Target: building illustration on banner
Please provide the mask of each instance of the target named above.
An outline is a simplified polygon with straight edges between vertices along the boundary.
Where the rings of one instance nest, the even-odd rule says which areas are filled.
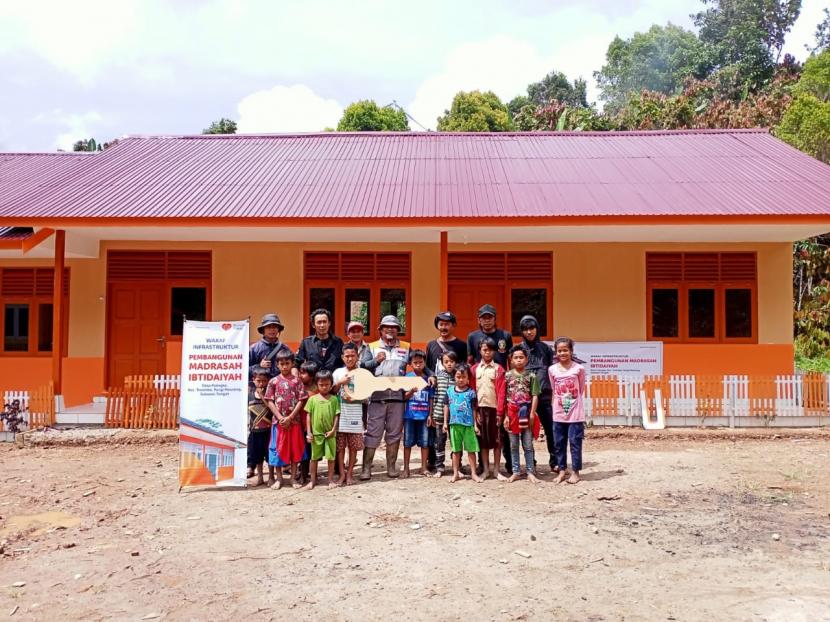
[[[237,450],[246,448],[246,444],[232,438],[211,427],[183,418],[180,423],[180,441],[179,446],[180,460],[179,481],[181,487],[190,486],[211,486],[232,485],[234,481],[235,454]]]
[[[249,321],[229,322],[225,321],[207,322],[186,320],[183,325],[181,398],[180,403],[180,487],[197,486],[245,486],[245,475],[247,446],[248,348]]]

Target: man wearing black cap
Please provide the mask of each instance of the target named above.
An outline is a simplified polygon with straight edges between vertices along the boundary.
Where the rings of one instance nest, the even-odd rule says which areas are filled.
[[[496,351],[493,359],[506,370],[508,369],[508,352],[513,345],[511,333],[497,327],[496,318],[496,309],[491,304],[486,304],[480,307],[478,314],[480,329],[472,332],[468,335],[467,344],[470,364],[481,362],[479,347],[484,338],[492,338],[496,344]]]
[[[480,307],[478,314],[480,330],[471,332],[468,336],[467,342],[470,364],[478,363],[482,360],[479,346],[484,339],[489,338],[493,339],[496,344],[496,351],[494,355],[494,361],[500,365],[505,371],[509,369],[508,362],[508,353],[513,344],[511,333],[497,327],[496,318],[496,308],[492,305],[486,304]],[[509,450],[503,453],[507,473],[512,475],[512,460]],[[502,447],[509,447],[509,436],[504,427],[500,425],[500,431]],[[483,462],[479,458],[478,465],[479,474],[483,473]]]
[[[257,330],[262,335],[262,339],[251,345],[249,352],[249,371],[258,366],[266,370],[270,379],[280,374],[274,362],[279,351],[283,349],[291,351],[289,347],[279,340],[280,334],[285,329],[278,315],[274,313],[268,313],[263,316]]]
[[[459,362],[466,362],[468,355],[467,343],[453,334],[457,324],[456,316],[450,311],[444,311],[437,314],[434,319],[434,324],[439,333],[438,337],[427,344],[426,353],[426,367],[434,372],[439,371],[443,354],[452,350],[457,356]]]
[[[331,334],[331,314],[328,310],[320,308],[313,311],[310,318],[314,333],[302,340],[296,358],[298,366],[307,361],[315,362],[320,370],[326,369],[331,372],[344,365],[342,358],[343,341],[338,337]]]

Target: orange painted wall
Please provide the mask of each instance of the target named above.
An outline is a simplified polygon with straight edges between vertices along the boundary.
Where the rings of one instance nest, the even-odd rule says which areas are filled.
[[[664,344],[664,373],[668,375],[673,374],[692,374],[711,375],[734,374],[767,375],[790,374],[794,373],[794,359],[793,344]]]
[[[63,367],[63,386],[64,402],[67,407],[88,403],[92,400],[92,396],[101,395],[107,389],[104,385],[104,357],[71,357],[64,359]]]
[[[51,378],[51,357],[0,357],[0,398],[2,398],[2,393],[8,390],[32,391],[48,383]]]
[[[730,244],[572,243],[531,244],[450,244],[449,251],[520,250],[550,250],[554,253],[553,332],[586,341],[645,340],[646,325],[645,258],[646,251],[695,250],[752,250],[758,252],[758,345],[679,345],[665,346],[666,373],[738,373],[741,369],[785,373],[792,372],[792,308],[790,244],[786,243]],[[332,250],[332,244],[272,243],[232,243],[128,242],[102,242],[99,259],[68,259],[67,264],[71,270],[69,358],[65,360],[65,400],[68,406],[85,402],[103,391],[105,342],[106,250],[111,248],[152,249],[212,249],[214,262],[212,304],[213,319],[251,319],[251,342],[259,338],[254,328],[261,314],[276,310],[287,327],[282,339],[296,345],[308,330],[303,303],[302,250]],[[440,304],[439,281],[440,255],[437,244],[337,244],[338,250],[411,250],[413,263],[410,317],[412,343],[424,343],[434,337],[432,319]],[[34,389],[49,380],[50,358],[0,357],[0,389]],[[170,341],[165,357],[166,373],[180,373],[181,343]],[[2,265],[27,266],[51,265],[51,260],[3,260]],[[280,266],[270,276],[259,266]]]
[[[64,405],[71,406],[88,403],[94,395],[99,395],[106,389],[103,385],[103,371],[104,359],[95,357],[85,358],[70,358],[63,358]],[[0,357],[0,393],[9,390],[23,390],[32,391],[48,383],[51,378],[51,359],[47,357]]]
[[[433,317],[439,306],[439,291],[437,275],[440,268],[440,252],[437,244],[416,244],[408,245],[372,244],[370,249],[366,244],[338,244],[335,250],[331,244],[278,243],[274,244],[228,244],[214,246],[213,299],[213,318],[235,320],[251,316],[251,342],[259,338],[255,330],[257,322],[264,313],[277,312],[286,328],[282,336],[285,341],[299,342],[309,331],[308,320],[304,317],[303,284],[303,251],[323,250],[364,251],[412,251],[412,280],[411,285],[412,307],[409,311],[413,341],[427,341],[434,336]],[[262,271],[253,267],[262,265],[280,266],[270,277],[264,276]]]

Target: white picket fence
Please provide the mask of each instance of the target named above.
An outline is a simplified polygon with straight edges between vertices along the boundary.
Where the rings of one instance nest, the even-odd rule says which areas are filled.
[[[153,375],[153,382],[156,389],[181,389],[181,375]]]
[[[666,377],[608,377],[596,376],[588,379],[586,390],[586,415],[601,425],[639,425],[642,419],[642,395],[646,400],[647,411],[656,416],[655,391],[659,390],[663,408],[669,425],[825,425],[830,423],[830,374],[761,376],[733,375],[700,378],[693,375],[673,375]]]

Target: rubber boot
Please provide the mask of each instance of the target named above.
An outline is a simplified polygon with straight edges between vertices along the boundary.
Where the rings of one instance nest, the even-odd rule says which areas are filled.
[[[398,441],[387,444],[386,451],[387,475],[390,478],[398,478],[400,474],[396,466],[398,452],[400,441]]]
[[[371,479],[372,473],[372,465],[376,449],[374,448],[365,447],[363,452],[361,470],[359,477],[360,480],[366,481]]]

